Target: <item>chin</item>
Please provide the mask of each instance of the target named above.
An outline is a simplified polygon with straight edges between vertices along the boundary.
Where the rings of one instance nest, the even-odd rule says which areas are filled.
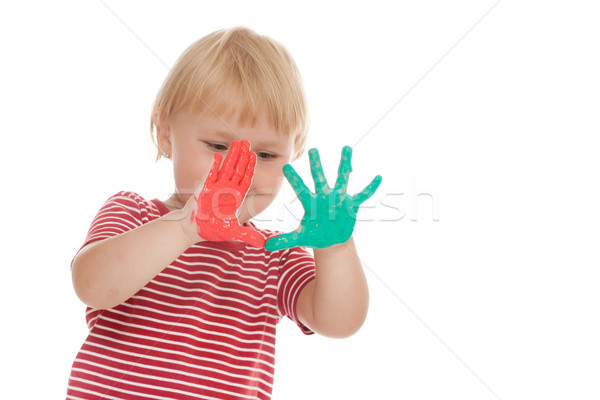
[[[247,196],[240,208],[240,213],[238,217],[240,224],[244,223],[265,211],[272,202],[275,196],[259,194],[254,193]]]

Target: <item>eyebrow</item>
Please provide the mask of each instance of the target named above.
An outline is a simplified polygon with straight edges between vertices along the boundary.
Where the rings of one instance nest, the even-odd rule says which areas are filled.
[[[213,133],[219,136],[226,140],[230,141],[235,140],[241,140],[236,134],[230,131],[226,130],[218,130]],[[280,145],[281,142],[278,140],[267,140],[264,141],[251,142],[251,146],[255,148],[257,147],[259,148],[263,147],[276,146]]]
[[[227,140],[241,140],[238,135],[231,131],[227,130],[218,130],[214,132],[217,135]]]

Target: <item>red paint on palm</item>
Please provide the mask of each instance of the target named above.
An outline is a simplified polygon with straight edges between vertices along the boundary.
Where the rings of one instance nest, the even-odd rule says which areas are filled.
[[[233,141],[222,167],[220,168],[222,157],[221,153],[215,153],[215,159],[201,191],[196,199],[198,208],[191,218],[196,222],[198,233],[203,239],[211,241],[240,240],[256,247],[264,247],[265,239],[259,232],[250,227],[240,226],[236,213],[246,195],[251,183],[256,163],[256,154],[249,150],[250,145],[248,141]]]

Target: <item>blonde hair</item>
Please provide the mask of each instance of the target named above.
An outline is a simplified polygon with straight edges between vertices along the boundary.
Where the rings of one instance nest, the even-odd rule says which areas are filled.
[[[254,124],[263,114],[279,134],[290,135],[294,138],[294,147],[292,161],[300,157],[305,148],[307,129],[307,113],[304,92],[299,71],[291,56],[281,44],[267,37],[259,35],[250,29],[239,27],[214,32],[195,42],[184,51],[171,70],[158,93],[151,114],[151,133],[153,141],[158,150],[157,161],[162,156],[156,136],[159,124],[168,120],[179,111],[199,112],[207,109],[222,118],[230,115],[235,111],[240,112],[240,123]],[[238,96],[241,103],[237,109],[238,104],[229,104],[233,96]]]

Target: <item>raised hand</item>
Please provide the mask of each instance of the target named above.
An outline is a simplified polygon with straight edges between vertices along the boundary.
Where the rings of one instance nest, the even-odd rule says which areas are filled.
[[[192,218],[196,223],[198,233],[202,239],[212,241],[240,240],[256,247],[263,247],[266,239],[257,231],[250,227],[240,226],[236,213],[247,193],[251,183],[256,163],[256,154],[249,150],[250,145],[248,141],[233,141],[221,169],[222,153],[215,153],[213,164],[200,193],[195,199],[197,203],[196,211],[192,214]]]
[[[334,188],[329,187],[324,174],[318,150],[313,148],[309,152],[309,156],[312,176],[315,184],[315,192],[311,192],[291,165],[285,165],[283,171],[286,178],[293,188],[304,208],[305,212],[298,230],[269,239],[265,245],[266,250],[272,251],[299,246],[321,248],[348,241],[352,234],[355,225],[358,208],[365,201],[376,191],[382,180],[381,176],[377,175],[366,188],[356,195],[347,195],[347,187],[349,175],[352,170],[351,164],[352,148],[346,145],[342,151],[342,155],[338,171],[338,175]]]

